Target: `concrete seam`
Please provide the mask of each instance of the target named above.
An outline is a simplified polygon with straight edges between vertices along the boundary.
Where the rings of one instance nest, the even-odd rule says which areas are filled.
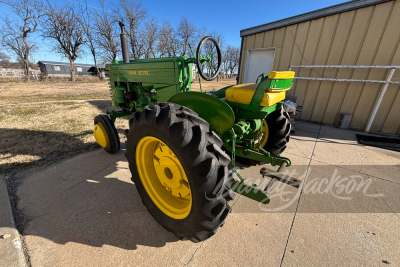
[[[237,199],[232,205],[231,207],[232,209],[239,200],[241,196],[242,195],[238,195]]]
[[[343,167],[342,166],[344,165],[337,165],[325,162],[320,160],[312,159],[314,161],[315,161],[326,164],[328,165],[337,167],[343,169],[356,172],[357,173],[366,175],[370,177],[376,178],[385,181],[390,182],[396,184],[400,184],[400,182],[396,182],[394,181],[388,180],[384,178],[376,176],[366,173],[359,171],[355,171],[355,170]],[[304,156],[302,156],[288,152],[284,152],[286,153],[294,155],[299,157],[306,158],[311,160],[311,159],[311,158]]]
[[[280,267],[282,266],[283,262],[286,252],[288,244],[290,237],[294,224],[295,219],[297,214],[297,212],[302,194],[304,186],[308,176],[310,168],[310,163],[311,165],[313,155],[316,147],[322,126],[320,126],[317,137],[316,137],[314,146],[312,154],[309,162],[304,180],[302,183],[301,189],[300,189],[301,191],[298,199],[296,209],[293,218],[290,228],[288,236],[284,250],[281,260]]]
[[[196,249],[192,255],[190,259],[187,263],[183,265],[183,267],[187,266],[193,259],[198,250],[201,248],[204,242],[204,240],[200,245],[200,246],[196,248]]]
[[[399,220],[400,218],[400,216],[399,215],[386,200],[385,197],[381,197],[381,198],[386,205]],[[376,193],[379,194],[374,184],[372,182],[371,184],[373,187]]]

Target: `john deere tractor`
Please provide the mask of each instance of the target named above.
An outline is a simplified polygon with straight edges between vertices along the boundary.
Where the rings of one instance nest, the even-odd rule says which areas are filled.
[[[118,117],[133,116],[129,121],[129,130],[126,130],[126,155],[132,175],[132,179],[143,202],[152,216],[166,229],[180,238],[198,242],[213,236],[224,223],[231,210],[228,201],[233,200],[236,192],[267,205],[270,201],[268,191],[270,187],[262,188],[247,184],[236,170],[235,159],[250,163],[255,162],[269,163],[273,166],[278,165],[280,171],[291,164],[290,159],[279,156],[284,150],[289,139],[290,127],[288,114],[283,110],[280,101],[284,100],[286,91],[291,88],[295,72],[270,72],[269,75],[261,74],[255,83],[239,84],[208,93],[191,91],[193,65],[204,80],[210,81],[216,78],[221,66],[221,52],[218,42],[210,36],[203,38],[198,45],[196,55],[192,50],[193,58],[183,56],[162,58],[129,60],[124,24],[120,24],[123,61],[116,61],[105,66],[108,71],[113,105],[120,109],[107,111],[108,115],[98,115],[94,120],[94,136],[98,143],[109,153],[116,153],[120,147],[120,141],[114,123]],[[271,174],[271,182],[283,179]],[[266,170],[262,168],[261,173],[266,174]],[[237,174],[235,179],[233,173]]]

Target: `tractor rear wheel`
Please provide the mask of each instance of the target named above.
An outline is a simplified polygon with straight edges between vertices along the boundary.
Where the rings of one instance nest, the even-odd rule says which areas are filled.
[[[233,182],[232,174],[228,170],[230,159],[221,149],[222,141],[215,133],[209,130],[209,124],[190,109],[176,104],[168,103],[158,103],[153,108],[146,106],[142,112],[136,112],[129,122],[129,130],[127,134],[127,157],[132,177],[143,203],[155,220],[179,239],[186,239],[196,242],[202,241],[214,235],[219,227],[223,226],[228,215],[231,211],[228,201],[235,197],[229,185]]]
[[[118,133],[112,120],[108,116],[100,114],[94,118],[94,135],[97,143],[105,149],[105,151],[111,154],[115,154],[120,148],[120,142]]]
[[[267,129],[265,134],[269,135],[266,141],[264,141],[265,145],[262,147],[267,151],[276,155],[280,155],[286,148],[287,143],[289,142],[290,137],[290,133],[291,127],[289,114],[281,108],[276,110],[269,114],[267,116],[265,120],[267,124]]]
[[[275,155],[279,155],[285,150],[290,138],[290,133],[291,127],[289,114],[281,108],[276,110],[271,113],[264,119],[261,131],[260,145],[267,151]],[[246,158],[236,156],[236,161],[248,165],[253,165],[262,164],[262,162]],[[260,144],[256,144],[256,148],[257,146]]]

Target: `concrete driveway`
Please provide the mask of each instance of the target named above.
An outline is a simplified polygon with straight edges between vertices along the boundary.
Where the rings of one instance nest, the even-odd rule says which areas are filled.
[[[189,241],[179,241],[156,222],[143,206],[133,183],[123,149],[117,155],[110,155],[101,150],[75,157],[25,179],[18,191],[20,210],[32,219],[23,232],[32,266],[238,266],[376,266],[383,265],[400,266],[400,153],[357,144],[354,132],[303,122],[296,122],[296,132],[284,154],[292,160],[292,166],[287,170],[296,171],[291,175],[303,180],[300,190],[281,184],[272,190],[271,204],[263,205],[241,196],[231,203],[233,210],[226,223],[215,236],[204,242],[195,244]],[[241,166],[241,176],[254,179],[254,183],[263,183],[258,171],[262,166]]]

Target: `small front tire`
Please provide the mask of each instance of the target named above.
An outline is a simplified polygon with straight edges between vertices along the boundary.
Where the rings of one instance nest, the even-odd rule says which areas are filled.
[[[105,151],[111,154],[114,154],[118,152],[120,148],[120,142],[118,133],[113,122],[108,116],[102,114],[94,117],[94,135],[97,143],[105,149]]]

